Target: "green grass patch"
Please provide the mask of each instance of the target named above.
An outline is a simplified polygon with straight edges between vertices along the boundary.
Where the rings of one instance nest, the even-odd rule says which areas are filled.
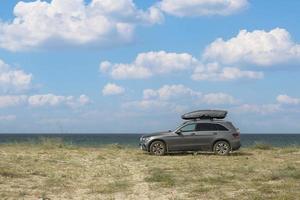
[[[163,169],[158,168],[154,168],[150,170],[149,169],[149,174],[145,179],[146,182],[153,182],[158,183],[163,186],[166,187],[170,187],[175,185],[175,180],[172,174],[169,172]]]
[[[90,185],[90,192],[93,193],[110,194],[116,193],[119,192],[126,191],[129,187],[130,189],[131,184],[127,181],[123,180],[119,181],[115,181],[111,183],[105,184],[96,184],[94,183]]]
[[[300,179],[300,170],[299,166],[297,169],[297,167],[288,165],[288,166],[282,169],[272,171],[270,178],[272,180],[278,180],[288,178],[296,179],[296,180]]]

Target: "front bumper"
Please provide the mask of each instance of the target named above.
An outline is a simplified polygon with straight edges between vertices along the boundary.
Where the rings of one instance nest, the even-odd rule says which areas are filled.
[[[139,148],[144,151],[148,151],[149,149],[149,145],[151,141],[149,137],[149,139],[144,138],[146,137],[141,137],[140,140],[139,144]]]
[[[139,145],[140,149],[144,151],[148,151],[147,148],[146,144],[144,143],[140,143]]]

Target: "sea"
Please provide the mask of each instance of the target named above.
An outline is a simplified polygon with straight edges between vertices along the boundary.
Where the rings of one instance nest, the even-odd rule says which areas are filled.
[[[87,147],[100,147],[104,145],[115,144],[123,145],[138,148],[139,142],[139,138],[143,135],[139,134],[0,134],[0,144],[22,143],[26,143],[28,142],[33,143],[38,142],[45,138],[58,139],[64,143],[67,144],[82,146]],[[258,143],[268,144],[273,146],[280,147],[296,145],[296,146],[300,146],[300,134],[241,134],[241,142],[243,147],[248,147]]]

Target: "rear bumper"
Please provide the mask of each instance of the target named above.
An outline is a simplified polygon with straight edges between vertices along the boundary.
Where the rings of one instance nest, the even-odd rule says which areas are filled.
[[[238,150],[241,146],[241,142],[239,141],[233,141],[235,142],[231,142],[231,147],[232,151]]]

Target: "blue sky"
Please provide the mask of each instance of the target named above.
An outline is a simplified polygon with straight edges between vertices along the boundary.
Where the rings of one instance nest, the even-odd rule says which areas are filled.
[[[300,81],[300,28],[298,24],[300,2],[295,0],[288,1],[204,0],[190,2],[181,0],[141,1],[122,0],[118,1],[106,0],[92,0],[84,2],[80,0],[25,1],[9,0],[0,2],[0,133],[82,133],[149,132],[174,128],[181,121],[180,114],[197,109],[227,109],[231,120],[245,133],[299,133],[300,127],[298,120],[300,116],[300,92],[298,88]]]

